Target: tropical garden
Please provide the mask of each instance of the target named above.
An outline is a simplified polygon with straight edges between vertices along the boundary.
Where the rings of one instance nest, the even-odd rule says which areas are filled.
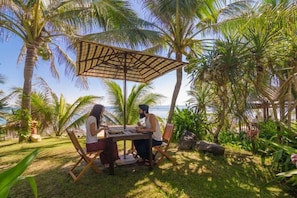
[[[129,1],[115,1],[111,0],[85,1],[76,0],[64,1],[32,0],[22,1],[0,0],[0,36],[3,41],[11,35],[19,37],[24,43],[20,53],[20,59],[24,58],[24,83],[22,88],[16,88],[9,94],[0,90],[0,116],[8,123],[0,129],[6,132],[16,131],[20,143],[28,142],[31,120],[38,120],[38,132],[42,135],[64,136],[66,129],[78,128],[83,125],[90,108],[94,103],[100,102],[100,96],[89,95],[78,98],[73,104],[69,104],[62,95],[58,96],[42,78],[32,79],[36,65],[40,61],[49,67],[54,77],[60,78],[55,65],[64,65],[69,76],[81,87],[88,88],[87,78],[75,76],[75,60],[71,59],[77,43],[81,39],[127,47],[155,54],[167,54],[177,60],[189,62],[188,67],[176,69],[176,82],[166,122],[176,124],[174,138],[177,142],[185,130],[193,132],[201,140],[207,140],[227,147],[231,146],[251,153],[259,158],[263,166],[272,173],[273,177],[266,185],[276,183],[286,186],[292,195],[296,194],[297,170],[291,159],[292,154],[297,153],[296,104],[296,56],[297,48],[296,31],[297,7],[295,1],[229,1],[207,0],[203,1],[189,0],[139,0],[134,3],[140,3],[148,16],[140,17]],[[138,119],[138,104],[156,105],[163,96],[153,92],[153,87],[149,84],[134,85],[127,99],[127,124],[135,124]],[[114,110],[105,114],[107,122],[115,124],[123,124],[123,93],[119,85],[111,80],[104,80]],[[191,89],[188,93],[191,97],[184,109],[175,108],[176,102],[181,86],[183,71],[191,78]],[[251,118],[256,113],[259,118],[257,137],[250,137],[243,126],[248,126]],[[10,113],[6,111],[13,99],[17,105]],[[5,83],[5,77],[1,70],[0,83]],[[4,192],[7,194],[10,188],[6,188]],[[60,45],[61,40],[64,45]],[[32,84],[33,79],[36,83]]]

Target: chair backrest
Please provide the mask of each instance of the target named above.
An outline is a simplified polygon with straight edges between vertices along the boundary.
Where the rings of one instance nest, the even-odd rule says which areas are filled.
[[[68,131],[67,129],[67,132],[73,144],[73,145],[77,151],[80,155],[83,155],[85,152],[81,146],[74,132],[72,131]]]
[[[163,137],[163,142],[165,142],[169,144],[171,141],[171,140],[173,133],[174,128],[174,124],[167,123],[164,130]]]

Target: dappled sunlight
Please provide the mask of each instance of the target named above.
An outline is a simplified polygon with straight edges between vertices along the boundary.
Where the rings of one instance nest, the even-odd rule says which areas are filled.
[[[141,186],[146,185],[149,181],[149,179],[147,178],[144,179],[135,183],[136,186]]]
[[[242,152],[234,152],[226,150],[225,156],[216,156],[206,153],[200,153],[196,151],[177,151],[177,143],[172,143],[168,152],[177,162],[176,166],[166,159],[159,166],[150,171],[147,166],[135,164],[117,167],[115,169],[115,175],[111,176],[107,170],[102,167],[102,173],[97,173],[90,169],[84,175],[79,182],[74,183],[68,172],[77,161],[79,157],[69,139],[61,138],[59,139],[53,138],[44,140],[40,143],[16,145],[17,144],[8,144],[3,155],[4,157],[0,162],[0,167],[6,169],[8,164],[15,164],[17,160],[29,153],[34,148],[39,147],[40,151],[36,158],[26,171],[24,175],[34,175],[38,186],[39,197],[127,197],[140,198],[149,196],[152,197],[180,197],[184,198],[193,197],[229,197],[231,191],[233,197],[259,197],[260,193],[260,188],[269,181],[270,176],[265,167],[261,166],[260,160],[249,153]],[[12,190],[10,196],[16,198],[25,196],[30,197],[31,193],[29,185],[26,181],[21,181]],[[282,197],[286,195],[278,186],[274,185],[262,191],[266,197]],[[100,166],[99,160],[96,160],[95,165]],[[121,143],[119,143],[119,147],[123,148]],[[82,144],[85,139],[80,139]]]
[[[53,168],[57,168],[61,165],[60,164],[52,160],[48,159],[46,160],[41,160],[43,161],[39,160],[35,161],[30,165],[26,171],[26,174],[35,174],[40,172],[41,173],[43,172],[52,170]]]
[[[156,189],[155,184],[151,182],[149,178],[145,178],[141,180],[136,182],[133,189],[131,189],[129,193],[126,194],[127,197],[140,197],[140,195],[146,196],[144,194],[145,192],[148,193],[147,195],[151,193],[152,194],[157,193],[158,189]],[[157,192],[154,192],[155,191]]]
[[[163,182],[157,179],[154,179],[153,182],[155,185],[164,196],[166,195],[168,197],[188,197],[182,190],[181,192],[179,188],[174,188],[176,187],[172,186],[170,182]],[[177,177],[176,179],[178,179]]]
[[[60,167],[64,169],[71,168],[72,168],[73,165],[74,167],[75,162],[69,162],[67,163]]]
[[[131,190],[125,197],[148,197],[146,196],[153,197],[185,197],[183,198],[190,197],[184,193],[185,192],[179,190],[179,188],[177,188],[171,185],[170,181],[165,182],[160,180],[154,176],[152,174],[152,177],[146,178],[142,180],[137,182],[135,185],[135,189]]]

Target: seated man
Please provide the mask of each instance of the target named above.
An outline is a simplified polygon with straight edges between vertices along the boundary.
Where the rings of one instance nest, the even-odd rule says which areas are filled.
[[[136,129],[137,132],[152,132],[152,146],[161,145],[162,143],[162,136],[159,123],[155,115],[150,113],[149,112],[149,106],[144,104],[140,104],[142,105],[139,105],[139,112],[140,118],[145,118],[145,126],[141,126],[138,122],[138,126]],[[149,140],[147,139],[142,139],[140,140],[134,140],[134,145],[138,155],[142,158],[137,162],[144,162],[149,159],[149,149]],[[154,155],[153,158],[154,160]]]

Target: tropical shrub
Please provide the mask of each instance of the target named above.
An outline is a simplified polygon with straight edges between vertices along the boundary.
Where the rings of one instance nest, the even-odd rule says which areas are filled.
[[[297,152],[297,150],[296,141],[294,147],[262,139],[263,143],[264,141],[268,147],[273,151],[272,154],[273,159],[272,163],[271,168],[274,173],[276,173],[277,178],[267,184],[268,185],[275,182],[283,182],[284,185],[286,185],[291,193],[292,194],[296,195],[297,191],[295,186],[297,185],[297,170],[295,166],[296,165],[292,163],[291,159],[291,155]]]
[[[260,124],[261,130],[259,137],[259,142],[260,148],[265,148],[265,155],[262,157],[268,157],[272,158],[271,169],[276,175],[277,177],[274,181],[281,181],[291,189],[293,190],[297,183],[297,171],[295,165],[291,161],[291,155],[297,152],[297,141],[296,137],[297,137],[296,129],[287,127],[284,123],[271,121]]]
[[[176,108],[173,117],[173,123],[175,124],[175,128],[174,139],[179,139],[184,131],[187,130],[196,134],[198,139],[204,139],[205,135],[207,134],[206,130],[204,126],[204,121],[203,116],[198,113],[196,113],[192,110],[188,108],[182,109]]]
[[[268,139],[268,140],[276,137],[277,133],[278,135],[277,128],[278,127],[277,123],[272,120],[270,120],[263,122],[259,122],[258,124],[260,129],[259,138]]]
[[[265,149],[268,156],[272,155],[273,159],[273,170],[276,172],[280,172],[287,171],[293,168],[290,159],[290,155],[296,150],[297,146],[297,141],[296,137],[297,135],[296,130],[292,129],[288,127],[284,124],[280,122],[269,121],[269,122],[260,124],[261,130],[259,137],[259,149]]]
[[[219,135],[219,140],[220,144],[225,145],[232,145],[245,150],[247,151],[251,151],[253,150],[252,139],[247,136],[246,132],[242,131],[238,133],[237,133],[233,131],[221,131]]]
[[[28,114],[28,111],[20,109],[19,109],[14,112],[14,122],[17,123],[15,124],[20,126],[24,125],[23,121],[26,120],[28,120],[30,124],[31,122],[31,116],[32,115]],[[26,130],[22,130],[25,128],[23,127],[22,129],[22,127],[18,130],[19,142],[27,141],[27,140],[29,136],[30,129],[30,125],[27,125],[27,126]]]

